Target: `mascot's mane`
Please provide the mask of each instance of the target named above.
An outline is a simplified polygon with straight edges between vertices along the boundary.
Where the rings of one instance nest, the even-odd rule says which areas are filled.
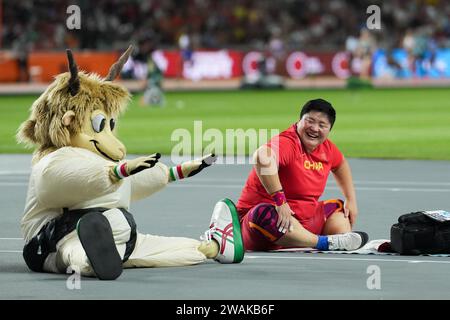
[[[49,86],[33,104],[30,110],[30,117],[19,127],[16,138],[19,143],[23,143],[30,147],[35,147],[33,162],[37,161],[47,154],[59,148],[70,145],[70,137],[79,133],[88,114],[97,109],[103,110],[108,115],[118,115],[124,112],[131,96],[126,88],[112,82],[119,72],[131,53],[131,46],[112,67],[107,77],[103,79],[95,73],[88,74],[83,71],[79,72],[70,51],[67,52],[70,71],[56,76],[54,81]],[[75,115],[74,119],[68,127],[64,125],[62,119],[64,114],[69,111],[73,111]]]

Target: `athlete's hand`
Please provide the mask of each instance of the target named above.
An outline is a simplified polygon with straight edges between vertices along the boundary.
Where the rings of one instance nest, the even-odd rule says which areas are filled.
[[[275,206],[276,209],[278,214],[277,227],[279,232],[286,233],[287,231],[291,231],[293,230],[293,226],[292,221],[294,213],[289,206],[287,202],[280,206]]]
[[[352,227],[355,224],[358,213],[358,211],[357,204],[355,200],[350,200],[346,199],[344,203],[344,214],[345,218],[349,218],[349,221]]]

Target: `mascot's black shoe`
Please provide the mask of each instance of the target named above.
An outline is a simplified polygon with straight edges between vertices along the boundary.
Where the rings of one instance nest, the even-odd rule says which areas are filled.
[[[85,214],[78,222],[77,227],[78,236],[85,251],[92,267],[95,273],[100,280],[114,280],[120,276],[122,272],[122,260],[116,248],[111,227],[107,218],[100,213],[93,212]]]

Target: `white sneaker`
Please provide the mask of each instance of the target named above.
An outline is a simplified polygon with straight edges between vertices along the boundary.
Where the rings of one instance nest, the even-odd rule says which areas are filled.
[[[213,212],[210,223],[210,229],[206,231],[204,236],[200,238],[203,240],[209,241],[213,239],[217,241],[219,245],[219,252],[215,259],[217,261],[221,263],[240,263],[244,257],[244,250],[239,220],[237,210],[233,202],[229,199],[225,198],[216,203]]]
[[[330,235],[328,236],[329,250],[338,250],[351,251],[356,250],[364,246],[368,241],[368,235],[364,232],[360,232],[354,231],[356,232],[350,232],[342,234]]]

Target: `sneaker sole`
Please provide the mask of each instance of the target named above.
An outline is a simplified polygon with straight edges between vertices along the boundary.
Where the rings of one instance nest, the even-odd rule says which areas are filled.
[[[77,224],[77,233],[91,265],[95,273],[100,280],[113,280],[117,278],[121,275],[123,269],[122,264],[122,260],[118,252],[115,244],[111,227],[106,217],[99,213],[88,213],[81,218]]]
[[[358,234],[360,235],[362,239],[362,243],[361,244],[356,250],[357,250],[364,246],[368,242],[369,238],[368,234],[364,232],[360,231],[353,231],[353,232]]]
[[[244,249],[239,218],[236,207],[232,200],[228,199],[229,198],[225,198],[219,201],[225,203],[230,210],[231,216],[232,217],[233,231],[234,252],[235,252],[234,256],[233,263],[239,263],[243,261],[244,255]]]

